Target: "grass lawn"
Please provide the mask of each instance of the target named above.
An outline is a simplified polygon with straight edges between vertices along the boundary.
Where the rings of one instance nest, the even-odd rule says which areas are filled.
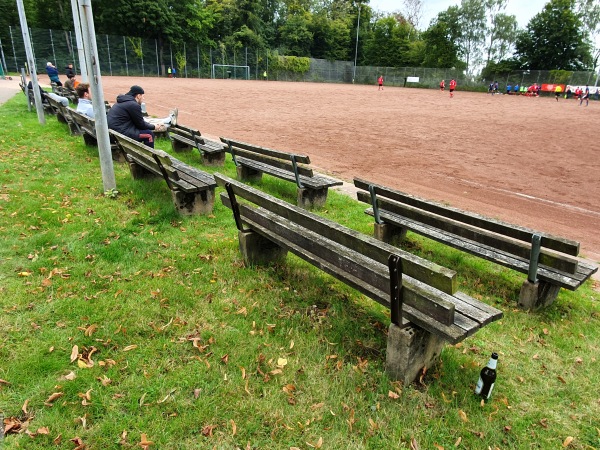
[[[524,276],[411,235],[404,248],[457,271],[462,291],[504,310],[505,317],[456,346],[445,346],[440,363],[418,383],[408,386],[389,380],[384,373],[386,333],[390,314],[370,300],[290,254],[284,266],[262,268],[244,267],[237,246],[237,231],[230,211],[217,198],[212,216],[179,217],[164,181],[133,181],[126,165],[114,165],[119,194],[115,199],[103,194],[97,149],[68,134],[67,127],[49,115],[45,126],[38,125],[36,113],[27,111],[25,96],[19,94],[0,108],[0,238],[0,412],[4,417],[5,437],[0,432],[0,448],[173,449],[443,449],[600,448],[600,295],[589,282],[574,293],[562,290],[554,306],[535,314],[516,309],[517,295]],[[363,213],[365,205],[336,192],[330,192],[327,206],[318,213],[365,233],[372,233],[372,219]],[[493,351],[499,352],[498,378],[491,402],[483,403],[472,393],[479,373]],[[295,186],[265,176],[260,188],[294,203]],[[178,158],[201,168],[197,154],[177,154]],[[234,177],[235,171],[229,157],[221,172]],[[156,145],[170,152],[167,140]]]

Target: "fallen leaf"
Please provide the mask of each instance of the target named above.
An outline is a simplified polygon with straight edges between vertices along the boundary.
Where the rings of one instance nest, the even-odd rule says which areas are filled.
[[[204,436],[208,437],[212,437],[213,430],[218,426],[215,425],[207,425],[202,428],[201,433]]]
[[[123,348],[123,352],[131,351],[132,350],[137,348],[139,346],[135,345],[129,345]]]
[[[127,436],[128,432],[125,430],[124,430],[121,435],[121,439],[119,440],[119,444],[123,446],[123,445],[127,444]]]
[[[48,427],[39,427],[36,432],[39,434],[47,435],[49,434],[49,430]]]
[[[78,359],[77,363],[78,367],[83,369],[88,368],[88,364],[84,361],[80,359]]]
[[[435,444],[434,442],[434,447],[438,450],[444,450],[444,447],[438,444]]]
[[[564,449],[565,448],[569,446],[571,446],[570,445],[574,439],[573,437],[569,436],[564,440],[564,441],[562,445]]]
[[[90,336],[96,331],[97,331],[98,327],[96,324],[93,324],[86,328],[84,332],[84,335],[89,337]]]
[[[415,438],[413,437],[412,436],[410,443],[410,450],[419,450],[420,448]]]
[[[62,379],[70,381],[74,381],[72,380],[76,379],[76,374],[72,371],[66,375],[60,378]]]
[[[226,354],[221,357],[221,361],[225,364],[229,363],[228,362],[229,356],[230,355]]]
[[[557,376],[557,379],[564,384],[567,384],[566,380],[561,376],[559,376],[561,375]]]
[[[51,406],[52,404],[52,402],[61,397],[65,394],[61,392],[57,392],[52,394],[51,394],[45,402],[45,403],[47,406]]]
[[[195,389],[194,388],[193,394],[195,399],[197,399],[199,396],[201,392],[201,389],[197,389],[199,388]]]
[[[21,409],[26,416],[28,415],[27,409],[29,401],[29,399],[26,399]]]
[[[398,399],[400,396],[396,393],[390,390],[388,393],[388,397],[392,399]]]
[[[277,362],[277,366],[282,367],[286,366],[288,362],[287,359],[283,358],[278,358]]]
[[[230,421],[230,423],[232,427],[232,436],[235,436],[237,431],[237,427],[236,424],[232,418]]]
[[[103,386],[107,386],[113,381],[105,375],[102,375],[102,377],[97,377],[97,380],[100,381]]]
[[[459,410],[459,415],[462,421],[464,422],[468,422],[468,418],[466,413],[462,410]]]
[[[141,436],[140,441],[138,445],[142,447],[142,449],[147,450],[149,446],[153,445],[153,442],[148,440],[147,436],[145,433],[141,433]]]
[[[72,349],[71,355],[70,358],[71,363],[75,361],[78,357],[79,353],[79,349],[77,345],[74,345]]]
[[[454,446],[457,447],[461,444],[462,440],[462,437],[458,437],[458,438],[455,443]]]
[[[505,426],[504,427],[504,431],[506,432],[510,432],[512,428],[511,426],[507,425]]]
[[[5,385],[10,385],[11,383],[5,380],[1,379],[0,380],[0,385],[4,384]]]
[[[583,359],[580,357],[576,357],[575,360],[576,363],[581,364],[583,363]]]

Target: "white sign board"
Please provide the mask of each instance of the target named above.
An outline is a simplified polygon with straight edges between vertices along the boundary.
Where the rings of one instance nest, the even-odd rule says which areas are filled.
[[[406,81],[409,82],[413,82],[418,83],[419,81],[419,77],[407,77]]]

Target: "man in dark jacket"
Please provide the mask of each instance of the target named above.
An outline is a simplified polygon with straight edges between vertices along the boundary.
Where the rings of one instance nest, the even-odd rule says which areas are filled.
[[[154,131],[163,132],[167,129],[165,124],[153,124],[146,121],[145,122],[141,107],[144,97],[144,91],[140,86],[134,85],[127,94],[117,96],[117,102],[110,109],[107,116],[108,127],[126,136],[143,143],[153,148],[154,146]]]
[[[62,86],[62,84],[59,78],[58,70],[56,68],[51,62],[47,62],[46,71],[51,81],[52,82],[56,84],[58,86]]]

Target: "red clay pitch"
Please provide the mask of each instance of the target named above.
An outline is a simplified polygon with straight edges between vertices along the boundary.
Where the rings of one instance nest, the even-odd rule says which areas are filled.
[[[375,82],[372,86],[355,85],[228,80],[104,77],[103,84],[106,101],[114,102],[117,94],[126,92],[133,83],[143,86],[148,111],[155,116],[167,115],[170,108],[179,107],[179,123],[197,128],[208,137],[226,136],[267,147],[308,154],[314,166],[349,183],[356,176],[413,194],[516,224],[580,241],[583,257],[600,261],[600,147],[598,128],[600,121],[600,101],[591,100],[587,108],[575,100],[484,94],[457,91],[451,100],[447,91],[386,87],[380,92]]]

